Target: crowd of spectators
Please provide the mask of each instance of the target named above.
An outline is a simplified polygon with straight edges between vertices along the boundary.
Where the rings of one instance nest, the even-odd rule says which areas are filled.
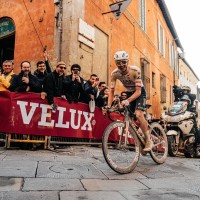
[[[41,98],[43,99],[47,98],[48,103],[52,108],[52,112],[56,112],[57,106],[54,102],[54,97],[59,97],[67,101],[71,104],[72,102],[76,103],[80,102],[88,104],[91,100],[95,101],[95,105],[101,108],[107,106],[108,103],[109,89],[105,81],[100,81],[97,74],[91,74],[89,80],[84,80],[81,76],[81,66],[78,64],[73,64],[70,69],[72,74],[66,75],[66,66],[65,62],[61,61],[56,64],[55,70],[52,71],[51,67],[48,60],[47,52],[45,50],[44,55],[44,60],[41,60],[36,63],[36,69],[32,75],[31,70],[31,63],[28,61],[21,61],[21,70],[19,74],[15,74],[13,71],[14,67],[14,62],[11,60],[4,60],[0,73],[0,91],[8,90],[12,92],[31,92],[40,93]],[[122,101],[125,95],[126,99],[126,92],[122,92],[120,98]],[[119,98],[115,98],[113,103],[114,105],[117,99]],[[119,97],[118,95],[115,96]]]
[[[78,64],[73,64],[70,69],[72,74],[66,75],[66,66],[65,62],[61,61],[57,63],[54,71],[49,63],[46,50],[44,53],[44,60],[41,60],[36,63],[36,69],[32,75],[31,70],[31,63],[25,60],[21,62],[21,70],[19,74],[15,74],[13,71],[14,67],[14,62],[11,60],[5,60],[2,65],[0,72],[0,91],[8,90],[12,92],[29,92],[40,93],[41,98],[44,99],[46,98],[48,103],[52,109],[52,113],[56,112],[57,106],[54,101],[54,97],[59,97],[64,100],[66,100],[71,104],[72,102],[76,103],[80,102],[84,103],[89,104],[90,101],[94,101],[97,107],[102,108],[108,106],[109,88],[105,81],[100,81],[97,74],[91,74],[89,80],[84,80],[81,76],[81,66]],[[127,94],[122,92],[120,99],[125,98],[122,96]]]

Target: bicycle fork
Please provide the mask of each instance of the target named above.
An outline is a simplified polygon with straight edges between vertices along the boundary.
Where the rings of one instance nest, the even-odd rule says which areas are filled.
[[[126,146],[128,144],[128,140],[129,128],[129,121],[125,121],[125,128],[121,129],[123,130],[118,130],[121,132],[119,142],[119,146],[122,146],[120,145]],[[124,136],[124,141],[123,139]],[[122,142],[123,141],[125,142]]]

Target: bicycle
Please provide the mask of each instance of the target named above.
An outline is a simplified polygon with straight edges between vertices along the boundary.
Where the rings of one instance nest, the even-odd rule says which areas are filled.
[[[141,152],[144,156],[147,153],[142,151],[145,145],[145,140],[144,135],[141,130],[135,119],[130,115],[131,111],[127,107],[119,108],[111,109],[113,108],[107,110],[108,116],[112,121],[112,123],[108,125],[104,132],[102,139],[102,148],[104,157],[107,163],[111,169],[118,173],[122,174],[129,173],[133,171],[137,165]],[[154,144],[152,149],[149,153],[153,160],[158,164],[164,163],[167,157],[168,151],[168,147],[167,138],[164,130],[161,125],[157,121],[150,124],[148,122],[149,131],[150,129],[151,139]],[[111,114],[113,113],[117,113],[121,114],[121,120],[114,120]]]

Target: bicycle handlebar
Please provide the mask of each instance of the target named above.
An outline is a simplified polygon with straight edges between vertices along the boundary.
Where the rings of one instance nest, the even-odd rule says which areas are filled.
[[[118,107],[114,108],[108,108],[107,110],[108,118],[112,121],[118,121],[112,117],[111,114],[114,113],[124,113],[126,109],[127,111],[127,108],[125,107]]]

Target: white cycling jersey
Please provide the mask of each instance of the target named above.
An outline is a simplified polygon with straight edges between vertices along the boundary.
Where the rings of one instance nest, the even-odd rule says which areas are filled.
[[[129,92],[133,92],[137,89],[135,89],[136,86],[141,87],[143,87],[144,86],[142,81],[141,78],[141,69],[136,66],[128,66],[127,69],[127,73],[123,75],[117,67],[111,74],[111,89],[114,89],[115,87],[116,81],[117,79],[120,80],[123,85],[127,90]]]

